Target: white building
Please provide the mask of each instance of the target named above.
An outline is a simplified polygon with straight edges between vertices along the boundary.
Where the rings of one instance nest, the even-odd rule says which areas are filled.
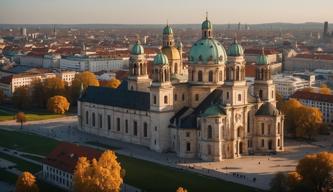
[[[49,183],[57,186],[68,191],[72,191],[73,187],[73,181],[72,183],[75,167],[77,162],[80,157],[87,157],[88,160],[92,160],[93,158],[97,159],[101,156],[101,152],[91,148],[74,144],[63,142],[61,142],[51,153],[47,155],[43,162],[42,169],[42,176],[45,181]]]
[[[303,104],[307,106],[318,108],[319,108],[323,115],[323,119],[325,123],[332,125],[333,125],[333,95],[327,95],[319,93],[311,92],[298,91],[291,96],[291,98],[294,98],[298,100]]]
[[[112,58],[101,57],[83,56],[72,56],[68,57],[65,57],[60,60],[60,69],[62,70],[83,71],[89,71],[93,72],[106,71],[117,70],[121,69],[128,68],[128,58],[116,58],[118,59]]]
[[[160,53],[155,56],[152,66],[152,79],[149,78],[144,50],[139,41],[132,47],[129,68],[128,83],[116,89],[101,87],[89,87],[82,93],[78,103],[78,109],[79,129],[88,133],[145,146],[152,150],[159,152],[173,151],[181,158],[198,158],[208,161],[222,161],[223,159],[236,158],[253,153],[263,153],[283,151],[284,147],[283,127],[284,116],[276,109],[275,88],[272,78],[271,64],[263,51],[257,58],[256,75],[253,87],[253,95],[249,94],[249,87],[245,78],[245,65],[244,50],[236,39],[226,52],[222,44],[213,38],[212,24],[207,18],[202,24],[202,38],[193,44],[188,55],[188,63],[183,63],[182,54],[182,46],[175,47],[173,29],[168,24],[163,31],[163,47]]]
[[[15,91],[18,87],[26,86],[30,86],[33,81],[37,79],[43,81],[48,78],[52,78],[57,77],[61,78],[64,81],[68,83],[68,85],[71,85],[74,79],[77,72],[71,71],[62,71],[64,72],[54,73],[53,72],[47,73],[23,73],[6,76],[0,79],[0,90],[2,90],[6,96],[11,97]]]
[[[276,85],[276,90],[282,97],[287,98],[297,91],[305,88],[312,87],[315,83],[315,81],[309,80],[304,79],[290,75],[286,75],[280,74],[281,75],[277,75],[273,76],[273,80],[275,85]]]

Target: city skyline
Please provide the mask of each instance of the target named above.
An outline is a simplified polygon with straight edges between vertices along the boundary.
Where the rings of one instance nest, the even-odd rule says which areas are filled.
[[[119,1],[97,0],[99,1],[83,0],[69,0],[71,1],[59,0],[55,1],[31,0],[28,2],[21,0],[3,0],[0,9],[0,23],[3,24],[162,24],[168,21],[172,24],[193,24],[200,23],[205,16],[205,12],[209,11],[209,16],[213,23],[217,24],[238,23],[238,22],[250,24],[282,22],[293,23],[333,21],[333,16],[329,8],[333,6],[333,2],[328,0],[320,0],[315,4],[309,0],[302,1],[302,6],[299,2],[283,0],[265,1],[260,0],[246,1],[245,0],[224,2],[216,0],[199,1],[181,0],[157,1],[149,0],[133,1],[127,0]]]

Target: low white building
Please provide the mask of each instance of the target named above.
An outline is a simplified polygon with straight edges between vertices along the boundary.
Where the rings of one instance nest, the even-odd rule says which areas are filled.
[[[60,69],[63,70],[84,71],[89,71],[93,72],[106,71],[117,70],[121,69],[128,68],[128,64],[129,62],[128,58],[112,58],[102,57],[82,56],[72,56],[68,57],[65,57],[60,60]]]
[[[277,75],[273,76],[273,80],[275,85],[276,85],[276,90],[282,97],[287,98],[297,91],[305,88],[312,87],[312,86],[315,82],[311,80],[301,79],[303,78],[293,76],[291,75],[285,75],[279,74],[281,75]]]
[[[85,156],[88,160],[92,160],[93,158],[97,159],[101,156],[101,152],[89,147],[81,146],[74,144],[62,142],[44,159],[42,169],[42,176],[45,181],[49,183],[57,186],[68,191],[72,191],[73,183],[72,181],[76,164],[79,158]]]
[[[0,79],[0,90],[2,90],[6,96],[11,97],[15,91],[18,87],[26,86],[30,86],[33,81],[39,78],[42,82],[43,81],[48,78],[52,78],[57,77],[61,78],[64,81],[68,83],[68,85],[71,85],[74,79],[77,72],[71,71],[62,71],[64,72],[54,73],[25,73],[15,74],[7,76],[4,77]]]
[[[333,95],[327,95],[319,93],[311,92],[298,91],[292,95],[291,98],[294,98],[298,100],[303,104],[307,106],[318,108],[319,108],[323,115],[323,121],[328,124],[333,125]]]

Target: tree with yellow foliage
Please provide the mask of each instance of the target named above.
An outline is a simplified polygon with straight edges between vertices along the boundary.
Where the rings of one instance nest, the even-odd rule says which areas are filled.
[[[121,167],[114,152],[110,150],[106,150],[101,156],[98,161],[94,158],[91,162],[85,157],[80,157],[77,163],[75,171],[73,180],[74,184],[74,191],[77,192],[93,191],[96,192],[119,192],[123,183],[123,180],[121,171]]]
[[[281,107],[281,111],[284,113],[285,117],[285,125],[287,129],[291,132],[295,132],[296,130],[297,125],[295,121],[295,119],[298,115],[298,108],[302,106],[302,105],[298,100],[294,99],[289,99],[289,100],[284,102]]]
[[[115,78],[110,79],[112,80],[106,81],[101,81],[101,86],[106,87],[114,88],[114,89],[118,88],[121,83],[121,81]]]
[[[294,116],[295,121],[296,125],[296,136],[299,137],[303,137],[307,136],[309,140],[310,139],[319,132],[319,130],[322,125],[323,121],[323,117],[321,111],[317,108],[302,106],[303,107],[299,107],[296,111],[296,116]]]
[[[184,187],[180,187],[175,191],[178,192],[188,192],[187,189],[183,188]]]
[[[72,104],[72,105],[76,105],[78,99],[80,95],[81,87],[82,84],[83,88],[84,89],[85,89],[89,86],[99,86],[99,82],[96,77],[94,73],[87,71],[86,71],[79,74],[76,74],[74,80],[73,80],[70,92],[71,97],[70,100]]]
[[[16,192],[38,192],[39,190],[39,189],[36,183],[36,178],[29,172],[23,172],[21,176],[17,179],[16,186]]]
[[[331,185],[333,181],[332,178],[331,173],[333,170],[333,153],[325,152],[321,152],[317,154],[311,154],[307,155],[302,159],[299,162],[297,166],[296,171],[288,173],[288,183],[290,190],[297,186],[304,185],[305,187],[309,191],[319,192],[328,191],[331,189]]]
[[[47,107],[49,111],[58,114],[63,114],[67,111],[68,111],[70,104],[65,97],[61,96],[57,95],[59,96],[54,96],[48,99]]]
[[[18,112],[15,117],[16,121],[16,122],[20,123],[21,127],[20,125],[20,129],[24,128],[23,127],[23,123],[26,122],[26,117],[24,112]]]
[[[322,84],[319,89],[319,91],[321,94],[330,95],[331,94],[331,90],[326,84]]]

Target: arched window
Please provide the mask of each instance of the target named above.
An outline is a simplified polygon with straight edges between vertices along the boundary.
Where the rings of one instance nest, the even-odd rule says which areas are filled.
[[[174,101],[177,101],[178,97],[177,99],[177,94],[175,94],[174,97]]]
[[[240,69],[238,65],[236,68],[236,80],[239,81],[240,79]]]
[[[198,81],[201,82],[203,81],[203,76],[202,71],[198,71]]]
[[[211,145],[208,144],[207,147],[207,151],[208,155],[211,155]]]
[[[164,96],[164,104],[168,104],[168,96]]]
[[[182,101],[185,101],[185,96],[183,92],[182,97]]]
[[[278,134],[282,133],[281,132],[281,125],[279,121],[278,123]]]
[[[219,72],[219,81],[223,81],[223,73],[221,69]]]
[[[261,130],[263,136],[265,133],[265,127],[264,123],[261,123]]]
[[[194,75],[195,71],[193,69],[191,75],[191,80],[194,81]]]
[[[273,100],[274,98],[274,91],[272,89],[271,96]]]
[[[140,74],[138,75],[143,75],[143,67],[141,62],[140,64]]]
[[[259,98],[262,99],[263,97],[263,90],[259,90]]]
[[[228,80],[234,80],[234,70],[231,68],[229,71],[230,75],[230,79]]]
[[[209,71],[209,76],[208,80],[209,82],[213,82],[213,71]]]
[[[208,125],[207,133],[207,137],[208,139],[212,139],[212,126],[210,125]]]
[[[178,73],[178,66],[176,62],[174,68],[174,73]]]
[[[191,145],[188,141],[186,145],[186,149],[189,153],[191,150]]]
[[[241,101],[242,100],[241,95],[242,94],[238,94],[238,101]]]

